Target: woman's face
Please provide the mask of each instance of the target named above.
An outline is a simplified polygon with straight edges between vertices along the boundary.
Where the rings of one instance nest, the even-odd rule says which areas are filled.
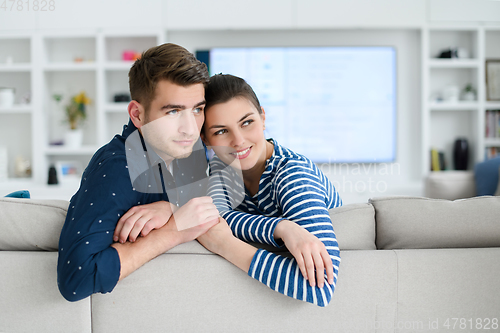
[[[266,140],[263,132],[265,119],[265,114],[262,108],[262,115],[249,100],[243,97],[236,97],[225,103],[216,104],[205,110],[205,117],[204,130],[201,136],[207,146],[211,146],[219,158],[226,163],[244,171],[253,168],[258,162],[262,162],[266,160]]]

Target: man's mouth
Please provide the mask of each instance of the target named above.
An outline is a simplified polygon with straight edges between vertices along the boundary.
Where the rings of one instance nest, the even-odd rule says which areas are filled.
[[[175,143],[182,146],[188,146],[192,145],[194,140],[189,140],[185,139],[187,140],[174,140]]]

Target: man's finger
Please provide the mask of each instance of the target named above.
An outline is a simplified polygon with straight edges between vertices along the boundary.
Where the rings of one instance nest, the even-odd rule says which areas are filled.
[[[130,230],[129,239],[132,243],[133,242],[135,241],[140,233],[143,229],[145,224],[148,222],[148,218],[144,216],[143,216],[140,218],[135,222],[133,227],[131,231]]]
[[[127,239],[137,220],[141,218],[141,215],[137,214],[134,214],[127,219],[125,220],[119,235],[119,241],[122,243],[126,242]]]
[[[135,214],[135,210],[132,208],[131,208],[120,218],[115,228],[114,234],[113,235],[113,239],[115,242],[119,240],[119,236],[125,222],[128,218],[134,214]]]

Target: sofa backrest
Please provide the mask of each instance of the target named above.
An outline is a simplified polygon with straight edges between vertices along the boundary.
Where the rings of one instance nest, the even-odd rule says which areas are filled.
[[[341,250],[376,250],[375,239],[375,210],[371,204],[366,203],[364,204],[351,204],[332,209],[329,211],[332,222],[339,246]]]
[[[10,198],[0,198],[0,250],[7,251],[37,251],[41,250],[50,251],[58,251],[59,236],[64,223],[69,202],[62,200],[42,200]]]
[[[414,197],[393,197],[369,199],[375,210],[376,228],[376,244],[378,249],[411,249],[500,247],[500,197],[490,197],[477,197],[452,201]]]
[[[61,200],[44,200],[9,198],[0,198],[0,251],[57,251],[60,233],[64,223],[69,202]],[[371,204],[352,204],[330,210],[330,214],[339,245],[342,250],[375,250],[375,212]],[[210,253],[195,241],[172,248],[169,252],[176,253]],[[266,247],[261,244],[254,244],[259,247]]]
[[[366,204],[351,204],[330,210],[330,215],[341,250],[407,249],[436,248],[500,247],[500,197],[478,197],[453,201],[412,197],[388,197],[372,199]],[[0,251],[57,251],[60,232],[63,226],[69,202],[60,200],[45,200],[0,198]],[[194,240],[168,251],[176,253],[209,253]],[[264,247],[260,244],[255,246]]]

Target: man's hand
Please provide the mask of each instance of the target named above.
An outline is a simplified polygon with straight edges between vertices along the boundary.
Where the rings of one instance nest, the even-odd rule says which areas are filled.
[[[175,222],[176,230],[181,231],[195,227],[196,227],[211,221],[218,220],[219,213],[211,197],[207,196],[203,197],[199,197],[191,199],[174,213],[172,218]]]
[[[232,233],[232,232],[225,219],[219,216],[218,222],[204,233],[197,238],[198,242],[211,252],[218,254],[221,254],[221,246],[231,241],[232,238],[235,238]]]
[[[145,236],[148,235],[151,230],[161,228],[167,223],[173,212],[174,206],[165,201],[159,201],[153,203],[132,207],[120,218],[114,232],[113,240],[122,243],[126,242],[128,238],[133,243],[139,235]]]
[[[333,284],[333,265],[328,253],[323,243],[315,236],[299,225],[289,220],[281,220],[276,227],[274,234],[275,238],[281,238],[290,252],[295,258],[303,276],[308,280],[311,287],[315,287],[315,282],[317,277],[318,287],[322,288],[324,285],[324,274],[325,268],[329,284]],[[316,269],[316,278],[315,276],[315,268]]]

